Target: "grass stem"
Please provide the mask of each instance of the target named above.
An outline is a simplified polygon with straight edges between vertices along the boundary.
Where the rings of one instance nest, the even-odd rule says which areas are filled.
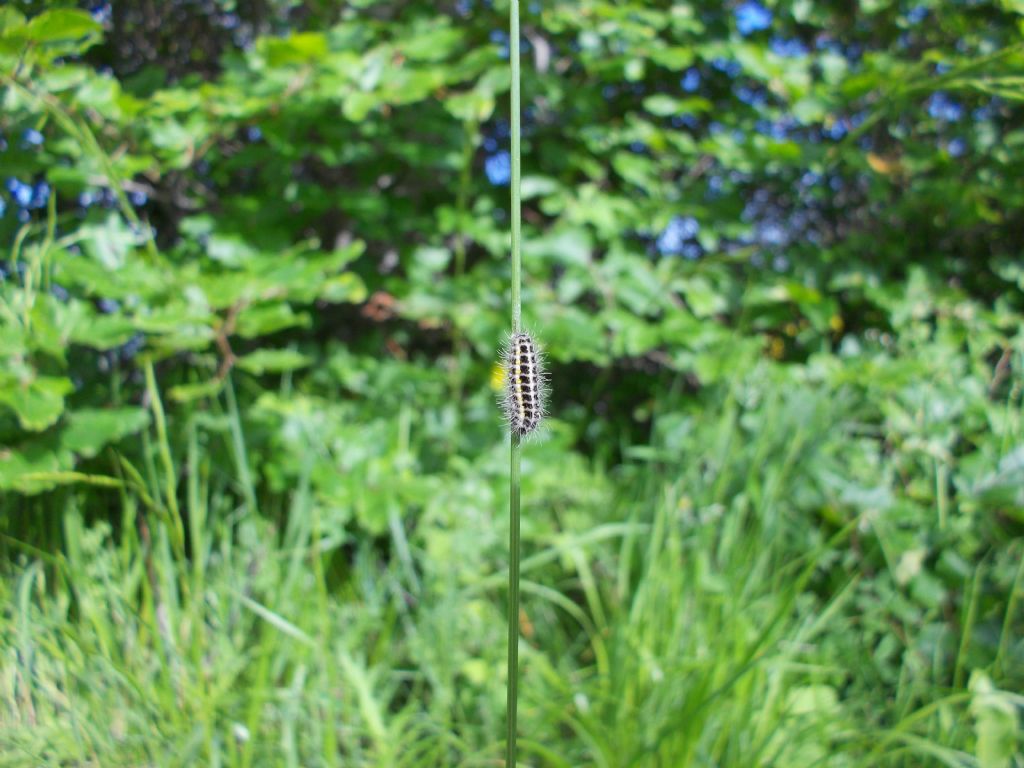
[[[515,768],[517,763],[518,648],[520,537],[520,437],[513,432],[511,438],[509,552],[508,627],[506,768]],[[520,194],[521,174],[520,37],[518,0],[510,0],[511,119],[511,283],[512,331],[517,334],[521,329],[521,203]]]
[[[521,176],[521,117],[520,92],[521,86],[520,59],[519,5],[518,0],[511,0],[510,13],[511,111],[511,252],[512,263],[511,286],[512,322],[513,333],[518,333],[521,329],[521,301],[520,296],[521,274],[521,200],[520,196]]]
[[[506,766],[513,768],[516,764],[517,740],[518,661],[519,588],[520,544],[520,438],[513,433],[512,444],[510,482],[510,523],[509,536],[510,558],[508,600],[507,723]]]

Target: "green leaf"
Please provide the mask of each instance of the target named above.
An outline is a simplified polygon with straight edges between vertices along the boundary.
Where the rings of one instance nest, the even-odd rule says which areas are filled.
[[[698,317],[708,317],[725,310],[728,305],[726,299],[704,278],[698,276],[680,281],[680,287],[693,314]]]
[[[712,105],[707,99],[696,97],[681,99],[674,98],[665,94],[655,94],[646,98],[643,103],[644,108],[650,113],[660,117],[677,116],[702,113],[711,109]]]
[[[0,381],[0,403],[5,404],[14,411],[22,428],[31,431],[40,431],[52,425],[58,420],[64,409],[64,396],[73,390],[72,382],[68,378],[59,377],[39,376],[25,383],[9,378]]]
[[[328,53],[327,39],[323,33],[304,32],[292,34],[284,38],[262,38],[258,48],[266,58],[268,64],[272,67],[279,67],[297,64],[306,64],[322,60]]]
[[[1011,697],[996,689],[989,677],[978,669],[971,673],[969,688],[972,695],[970,709],[975,721],[976,745],[976,756],[978,760],[979,768],[1011,768],[1017,749],[1018,723],[1016,707]]]
[[[285,303],[279,302],[255,306],[245,309],[240,315],[237,322],[237,334],[244,338],[252,338],[295,327],[307,327],[310,323],[309,315],[296,313],[291,306]]]
[[[20,30],[20,34],[29,39],[43,43],[65,40],[75,40],[91,34],[101,32],[102,27],[88,12],[72,9],[53,9],[45,12],[31,19],[27,25]]]
[[[319,292],[320,298],[331,303],[360,303],[366,300],[367,290],[365,283],[358,275],[352,272],[348,272],[329,278],[322,282]]]
[[[695,58],[692,48],[676,47],[669,48],[658,48],[650,52],[650,59],[660,65],[674,71],[684,70],[694,62]]]
[[[312,358],[295,350],[283,349],[274,350],[270,349],[257,351],[239,358],[237,362],[238,367],[256,375],[270,372],[277,373],[296,370],[309,366],[312,362]]]
[[[447,19],[442,18],[438,22],[423,26],[412,36],[396,43],[396,47],[402,54],[411,59],[426,61],[439,61],[444,59],[462,42],[464,33],[457,27],[451,27]]]
[[[0,38],[10,35],[21,29],[26,23],[25,16],[13,7],[5,6],[0,8]]]
[[[94,457],[105,445],[119,441],[124,437],[139,432],[149,424],[149,412],[136,406],[110,409],[84,409],[75,411],[70,414],[60,436],[61,446],[85,458]]]
[[[646,98],[643,103],[645,109],[653,114],[660,116],[674,115],[677,111],[678,100],[663,94],[656,94]]]
[[[24,493],[39,493],[53,488],[59,483],[52,479],[33,478],[32,475],[56,473],[70,470],[73,466],[73,458],[70,452],[57,445],[55,439],[51,434],[42,438],[30,440],[15,446],[13,449],[0,448],[0,489],[18,491]]]
[[[135,324],[128,318],[121,315],[112,314],[106,315],[94,316],[74,325],[69,336],[71,342],[103,351],[112,349],[122,345],[131,339],[136,333]]]
[[[554,194],[559,191],[559,186],[556,180],[549,177],[539,176],[524,176],[521,181],[521,200],[528,200],[537,197],[542,197]]]
[[[424,246],[415,250],[408,261],[408,272],[413,283],[425,285],[442,278],[442,273],[447,267],[451,260],[452,254],[448,248]]]
[[[121,217],[111,211],[102,224],[91,224],[80,227],[79,233],[84,250],[97,262],[108,270],[118,270],[125,267],[130,250],[140,242],[140,236],[133,233]]]
[[[362,122],[381,102],[380,98],[377,94],[361,91],[353,91],[345,96],[342,108],[342,112],[345,118],[353,122]]]
[[[176,402],[183,403],[189,403],[198,400],[216,397],[223,388],[224,380],[219,378],[215,378],[208,381],[181,385],[171,387],[168,393],[170,398]]]
[[[495,108],[495,100],[493,94],[476,90],[465,93],[452,95],[444,101],[444,105],[447,111],[462,122],[471,123],[480,123],[489,119]]]
[[[592,250],[591,239],[586,230],[581,228],[568,228],[553,232],[543,237],[535,238],[523,243],[522,249],[525,258],[533,260],[550,260],[557,263],[578,265],[583,266],[589,263]]]
[[[255,256],[256,250],[239,235],[229,235],[215,234],[209,237],[207,245],[207,255],[212,259],[229,267],[235,268],[240,267]]]

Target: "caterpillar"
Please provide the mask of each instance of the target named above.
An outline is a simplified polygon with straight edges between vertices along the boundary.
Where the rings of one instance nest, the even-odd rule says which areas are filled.
[[[511,335],[504,351],[505,385],[502,406],[511,432],[521,438],[535,432],[545,415],[545,400],[548,393],[541,352],[536,342],[528,333],[520,332]]]

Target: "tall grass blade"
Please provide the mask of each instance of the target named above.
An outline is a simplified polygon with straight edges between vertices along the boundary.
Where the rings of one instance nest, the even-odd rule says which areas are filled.
[[[512,430],[511,439],[510,491],[508,619],[507,698],[506,768],[514,768],[517,764],[518,647],[520,531],[520,437]],[[510,7],[511,116],[511,281],[512,333],[521,331],[521,203],[520,194],[521,172],[521,157],[520,90],[521,86],[520,57],[519,0],[511,0]]]

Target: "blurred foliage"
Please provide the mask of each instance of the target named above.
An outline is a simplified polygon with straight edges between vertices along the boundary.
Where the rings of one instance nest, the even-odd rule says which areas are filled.
[[[532,660],[555,712],[534,692],[538,718],[574,734],[565,765],[812,765],[827,743],[867,765],[934,739],[913,758],[983,766],[1021,765],[1014,700],[1000,692],[1024,689],[1021,540],[1024,529],[1024,431],[1021,420],[1024,292],[1024,7],[1018,2],[744,2],[735,6],[558,0],[524,5],[524,314],[553,364],[552,437],[528,450],[526,547],[554,547],[563,566],[534,591],[584,625],[612,627],[607,648],[594,632],[582,648],[562,616],[544,620],[554,634]],[[21,0],[0,7],[0,243],[0,522],[7,554],[48,552],[68,536],[62,510],[82,510],[98,553],[108,523],[128,537],[139,507],[153,517],[187,596],[186,560],[198,569],[224,545],[196,549],[197,509],[217,515],[222,536],[255,547],[253,531],[324,555],[324,584],[386,612],[391,598],[363,593],[374,567],[398,580],[394,600],[446,602],[446,613],[409,619],[442,645],[433,647],[391,614],[387,632],[410,635],[390,663],[423,671],[412,685],[465,727],[500,723],[487,644],[473,640],[488,609],[469,590],[500,570],[504,439],[491,385],[493,360],[508,322],[508,47],[505,2],[429,3],[207,0],[93,5]],[[820,664],[821,675],[749,688],[771,698],[759,726],[732,731],[749,713],[718,721],[706,702],[642,689],[659,674],[713,691],[760,653],[784,614],[795,637],[815,642],[814,660],[775,656],[779,667]],[[628,544],[570,556],[552,542],[623,521],[665,528],[633,566]],[[638,623],[686,609],[709,639],[725,625],[737,643],[695,683],[688,668],[707,651],[680,627],[637,637]],[[694,593],[671,581],[658,598],[657,574],[682,562]],[[721,607],[714,598],[749,580],[765,586]],[[296,600],[294,565],[274,565],[291,580],[266,600]],[[400,713],[414,697],[396,683],[383,708]],[[344,646],[396,642],[356,627]],[[469,735],[438,763],[487,746]],[[790,564],[812,551],[815,567],[798,583]],[[818,710],[837,722],[827,734],[801,719]],[[379,713],[366,721],[373,744],[386,744]],[[711,521],[718,536],[672,532]],[[764,735],[783,721],[804,740]],[[952,709],[930,705],[938,691],[953,691]],[[826,616],[842,631],[812,631]],[[367,748],[354,736],[347,755]]]

